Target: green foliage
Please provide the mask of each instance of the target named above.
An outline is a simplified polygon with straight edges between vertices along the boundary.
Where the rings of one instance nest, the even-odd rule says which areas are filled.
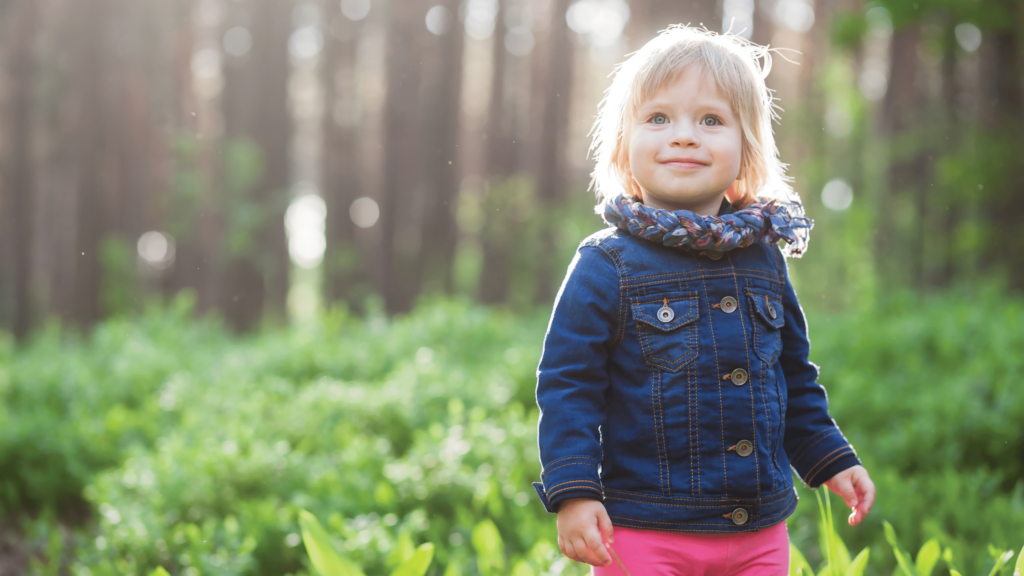
[[[135,265],[135,251],[130,243],[120,236],[114,235],[108,235],[103,238],[100,248],[101,280],[101,295],[102,308],[106,316],[122,315],[134,311],[133,306],[137,303]]]
[[[560,556],[553,517],[544,512],[529,483],[537,478],[535,374],[547,314],[488,310],[460,301],[426,301],[408,316],[390,319],[374,313],[360,319],[338,309],[310,324],[239,339],[231,338],[217,322],[191,320],[191,299],[186,295],[166,309],[150,308],[136,319],[110,319],[85,340],[51,328],[15,354],[10,340],[0,340],[0,501],[8,514],[19,514],[25,504],[59,510],[76,499],[93,509],[92,520],[47,553],[57,540],[42,527],[30,533],[43,574],[58,556],[78,575],[148,574],[162,566],[172,575],[282,575],[322,569],[316,564],[333,553],[369,576],[391,574],[415,557],[422,543],[433,544],[431,574],[453,576],[584,574],[587,569]],[[802,498],[790,529],[794,545],[792,574],[862,575],[868,573],[935,574],[940,559],[945,569],[971,575],[1006,569],[1024,531],[1024,485],[1019,460],[1024,402],[1015,381],[1024,370],[1022,324],[1024,303],[993,290],[918,298],[899,294],[849,313],[812,315],[813,360],[821,366],[833,414],[866,463],[879,490],[874,510],[858,528],[836,523],[827,498],[814,510],[814,498]],[[313,518],[302,510],[315,510],[324,525],[320,557],[312,550]],[[917,555],[891,553],[897,532]],[[59,526],[52,517],[40,526]]]
[[[256,236],[271,214],[284,213],[279,202],[269,202],[255,196],[256,188],[264,172],[264,161],[262,151],[257,144],[247,139],[229,140],[224,146],[224,195],[222,207],[225,219],[225,254],[234,257],[257,257],[260,244]]]
[[[314,516],[303,509],[300,513],[300,524],[302,532],[302,538],[312,563],[321,576],[364,576],[363,572],[354,564],[336,550],[329,536]]]

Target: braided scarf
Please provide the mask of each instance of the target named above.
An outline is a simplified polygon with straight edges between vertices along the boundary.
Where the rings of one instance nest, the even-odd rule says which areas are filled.
[[[606,224],[628,231],[631,235],[659,243],[665,246],[696,251],[727,251],[748,246],[757,241],[764,241],[770,244],[783,240],[786,244],[781,248],[788,257],[800,257],[805,251],[813,221],[805,216],[802,204],[772,200],[755,203],[741,210],[720,216],[702,216],[687,210],[672,211],[648,207],[623,193],[599,204],[596,209]]]

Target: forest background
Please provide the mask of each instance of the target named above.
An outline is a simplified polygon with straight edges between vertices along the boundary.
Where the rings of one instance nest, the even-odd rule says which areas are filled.
[[[839,531],[853,545],[872,549],[871,574],[898,569],[880,523],[888,519],[912,550],[933,537],[965,573],[989,573],[999,552],[1024,544],[1024,395],[1016,382],[1024,372],[1024,239],[1016,215],[1024,214],[1024,3],[1011,0],[257,0],[0,0],[0,511],[0,573],[146,574],[160,564],[174,574],[298,574],[311,569],[299,543],[297,511],[304,507],[318,515],[371,576],[398,564],[422,540],[436,543],[433,574],[573,573],[554,548],[554,523],[528,491],[538,475],[533,374],[551,301],[577,242],[602,225],[592,211],[587,136],[613,65],[669,24],[686,23],[735,32],[778,49],[768,82],[784,111],[775,129],[780,151],[815,226],[807,256],[790,263],[836,418],[880,483],[879,505],[863,528]],[[820,563],[811,493],[801,486],[801,508],[791,522],[792,538],[814,564]]]

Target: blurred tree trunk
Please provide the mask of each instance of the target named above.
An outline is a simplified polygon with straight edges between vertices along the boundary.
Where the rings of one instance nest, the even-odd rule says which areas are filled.
[[[565,153],[570,115],[571,93],[574,77],[574,66],[573,41],[565,17],[572,0],[554,0],[549,29],[548,51],[546,55],[547,66],[542,89],[544,93],[541,128],[539,134],[539,166],[537,172],[537,185],[536,211],[541,218],[540,243],[537,255],[537,282],[534,294],[537,302],[550,303],[555,291],[556,222],[550,217],[564,195]]]
[[[102,44],[108,19],[106,0],[81,0],[73,5],[77,31],[75,56],[76,62],[77,124],[75,128],[77,179],[76,255],[75,278],[75,320],[81,328],[88,328],[101,317],[100,292],[101,277],[100,244],[106,225],[102,208],[102,190],[108,138],[103,129],[108,119],[103,90],[108,80]]]
[[[267,152],[259,148],[256,157],[246,154],[256,142],[258,78],[265,63],[258,59],[257,45],[265,55],[268,40],[257,27],[267,16],[262,13],[267,8],[262,1],[235,5],[223,28],[227,30],[240,25],[251,33],[252,46],[246,54],[239,56],[224,55],[223,75],[224,79],[221,107],[224,124],[223,140],[220,145],[218,183],[211,188],[212,195],[201,225],[204,229],[205,258],[217,264],[208,272],[220,276],[219,305],[222,309],[227,323],[236,332],[250,331],[259,326],[265,301],[265,278],[259,264],[260,243],[257,231],[233,221],[233,214],[245,209],[267,209],[256,200],[255,183],[266,174]]]
[[[764,46],[769,44],[775,32],[774,23],[770,13],[771,4],[770,6],[766,0],[754,0],[753,28],[750,40],[757,44]]]
[[[957,55],[957,44],[955,33],[957,22],[952,13],[947,12],[943,25],[941,72],[941,102],[944,115],[946,137],[944,143],[944,152],[949,153],[958,148],[960,138],[961,128],[956,111],[957,86],[956,77]],[[956,216],[962,203],[956,201],[956,191],[949,189],[940,190],[945,200],[943,209],[945,213],[942,219],[942,228],[945,232],[943,246],[943,262],[935,278],[935,283],[940,286],[948,286],[954,277],[956,252],[954,243],[956,236],[954,232],[957,225]]]
[[[508,210],[502,211],[503,184],[514,170],[508,131],[508,111],[505,104],[508,51],[504,45],[504,37],[507,31],[505,21],[509,0],[498,0],[498,9],[492,41],[492,72],[486,131],[486,147],[484,167],[484,224],[481,232],[483,259],[479,291],[479,301],[490,304],[504,302],[508,299],[508,285],[513,245],[509,237]]]
[[[340,3],[334,0],[324,0],[323,8],[328,28],[323,56],[323,81],[324,92],[322,177],[326,210],[324,270],[325,300],[329,303],[347,301],[351,306],[355,301],[353,290],[365,281],[366,262],[356,243],[354,225],[349,212],[351,205],[361,194],[359,160],[360,154],[358,125],[361,115],[358,104],[356,66],[356,58],[359,34],[362,26],[341,16]]]
[[[194,141],[200,129],[198,113],[204,113],[196,96],[191,62],[196,46],[193,16],[196,0],[182,0],[173,4],[177,8],[173,14],[172,64],[173,68],[171,87],[169,91],[172,113],[173,160],[170,168],[173,172],[163,215],[164,227],[175,239],[175,259],[173,267],[163,281],[163,292],[168,297],[186,289],[195,291],[198,313],[222,306],[214,289],[217,285],[210,281],[214,266],[204,266],[203,257],[210,258],[210,250],[204,250],[202,226],[212,215],[194,210],[194,204],[185,200],[196,195],[205,200],[210,194],[209,179],[211,172],[203,161],[201,147],[209,147],[211,143]],[[199,190],[182,190],[183,183],[191,183]],[[225,90],[231,85],[225,80]],[[230,67],[225,65],[225,76]]]
[[[257,238],[259,254],[258,265],[262,274],[264,286],[263,312],[269,313],[274,321],[287,321],[286,305],[291,267],[284,224],[284,216],[290,201],[290,148],[292,137],[292,122],[288,102],[290,67],[288,43],[291,32],[291,15],[294,4],[293,0],[257,0],[254,20],[252,58],[259,66],[256,87],[256,96],[254,137],[264,157],[263,176],[255,189],[255,200],[266,211]]]
[[[883,107],[884,124],[891,149],[887,191],[881,195],[878,207],[879,228],[876,238],[877,269],[884,281],[917,281],[919,272],[918,263],[914,261],[914,254],[908,252],[894,216],[896,211],[910,209],[916,198],[915,188],[926,178],[923,156],[919,153],[914,130],[920,126],[918,112],[921,107],[921,88],[918,82],[918,56],[917,49],[920,37],[920,22],[912,22],[894,30],[890,45],[890,69],[889,84]],[[900,271],[910,269],[910,276],[902,276]]]
[[[1015,25],[1021,18],[1021,5],[1011,0],[1002,0],[993,4],[992,8],[999,8],[1005,16],[998,27],[984,30],[980,52],[981,72],[981,137],[990,140],[984,149],[998,158],[986,158],[987,162],[997,161],[997,165],[987,177],[992,179],[985,185],[982,211],[991,227],[990,234],[991,243],[983,250],[982,262],[1003,266],[1007,270],[1011,288],[1024,291],[1024,239],[1021,235],[1019,217],[1024,211],[1024,173],[1021,169],[1019,152],[1024,142],[1024,99],[1021,92],[1022,75],[1020,49],[1020,27]]]
[[[448,294],[453,291],[453,269],[458,230],[455,218],[456,201],[460,184],[461,166],[458,160],[458,145],[460,130],[459,115],[462,91],[464,31],[458,19],[460,0],[442,0],[438,5],[443,6],[450,16],[449,29],[435,40],[433,65],[429,67],[425,78],[427,99],[422,128],[424,198],[426,205],[423,215],[423,254],[417,261],[425,272],[424,277],[428,284]]]
[[[235,23],[249,22],[252,45],[248,54],[227,60],[222,107],[225,127],[219,200],[215,202],[224,231],[224,257],[221,301],[228,324],[236,331],[248,331],[258,328],[266,312],[277,322],[285,319],[290,264],[284,229],[284,214],[288,206],[291,126],[288,98],[289,65],[288,40],[291,29],[291,0],[253,0],[247,12],[239,12]],[[255,226],[243,211],[258,215]]]
[[[35,83],[35,56],[33,42],[37,34],[37,0],[19,0],[7,8],[11,25],[5,32],[11,35],[6,47],[9,61],[10,97],[4,125],[10,125],[8,146],[10,162],[4,162],[7,176],[0,186],[0,191],[6,190],[7,199],[0,204],[7,207],[4,225],[10,226],[9,239],[13,245],[6,258],[12,263],[9,276],[4,269],[4,285],[13,277],[12,320],[13,334],[18,341],[24,341],[30,330],[36,302],[32,301],[29,286],[31,268],[35,189],[33,147],[33,87]]]
[[[650,15],[648,22],[648,27],[644,36],[649,41],[657,32],[666,28],[672,24],[688,24],[693,27],[706,27],[710,30],[717,31],[722,29],[722,14],[717,1],[711,0],[649,0],[647,9]]]
[[[389,6],[387,30],[386,79],[386,92],[384,104],[384,151],[381,164],[383,192],[380,205],[382,230],[381,277],[380,293],[384,295],[385,307],[389,314],[408,311],[419,288],[418,260],[422,238],[420,204],[417,139],[419,132],[418,116],[420,79],[419,39],[424,20],[420,0],[394,0]]]

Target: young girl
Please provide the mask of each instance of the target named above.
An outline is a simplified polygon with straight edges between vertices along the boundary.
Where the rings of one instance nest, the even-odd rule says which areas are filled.
[[[610,227],[582,241],[556,299],[538,371],[539,448],[543,471],[536,489],[547,511],[557,512],[558,546],[572,561],[591,563],[597,576],[787,575],[789,545],[785,522],[798,503],[790,465],[812,489],[824,483],[853,509],[848,523],[857,525],[869,511],[876,495],[870,476],[827,411],[827,395],[809,358],[807,326],[783,257],[803,254],[810,225],[779,159],[772,132],[773,99],[763,80],[772,63],[768,51],[737,36],[674,25],[618,66],[594,127],[598,211]]]

